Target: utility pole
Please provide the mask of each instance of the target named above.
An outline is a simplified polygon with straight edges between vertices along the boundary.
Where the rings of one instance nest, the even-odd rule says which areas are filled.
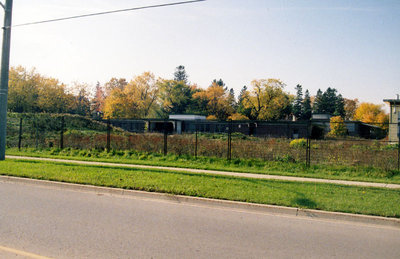
[[[11,32],[12,10],[13,0],[5,0],[5,4],[0,2],[1,7],[4,9],[4,17],[3,36],[2,49],[1,60],[0,83],[0,160],[5,160],[6,139],[7,109],[8,88],[9,74],[9,64],[10,48]]]

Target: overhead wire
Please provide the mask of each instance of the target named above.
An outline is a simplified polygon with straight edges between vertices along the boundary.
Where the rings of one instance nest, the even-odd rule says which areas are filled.
[[[140,10],[153,8],[157,8],[170,6],[188,4],[205,1],[207,0],[192,0],[190,1],[185,1],[169,3],[154,5],[138,7],[129,8],[114,10],[95,13],[86,14],[59,18],[52,19],[39,21],[25,23],[9,26],[12,27],[19,27],[33,25],[46,23],[62,21],[87,17],[103,15],[116,13]]]

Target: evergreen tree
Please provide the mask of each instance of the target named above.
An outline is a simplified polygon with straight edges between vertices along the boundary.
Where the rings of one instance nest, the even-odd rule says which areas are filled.
[[[215,78],[212,82],[212,84],[216,84],[216,85],[224,87],[225,90],[227,90],[227,88],[223,80],[222,79],[216,80]]]
[[[319,88],[318,90],[314,100],[313,109],[312,108],[313,112],[314,113],[318,114],[323,113],[323,95],[321,90]]]
[[[343,118],[344,118],[346,114],[345,107],[345,101],[341,94],[339,94],[336,99],[335,108],[334,116],[339,116]]]
[[[344,105],[345,107],[345,101],[341,94],[337,94],[337,90],[334,88],[328,87],[326,91],[324,93],[319,89],[315,98],[313,109],[313,112],[316,113],[328,114],[334,116],[339,116],[344,117],[346,113],[345,110]]]
[[[336,107],[337,99],[337,90],[333,88],[328,87],[326,91],[323,93],[322,98],[321,107],[321,112],[327,114],[334,115]]]
[[[234,112],[238,111],[237,110],[237,107],[238,105],[235,98],[234,90],[235,89],[231,88],[228,95],[228,102],[230,106],[231,106]]]
[[[293,113],[297,120],[298,119],[302,119],[303,115],[302,107],[303,99],[302,87],[299,83],[295,88],[297,92],[296,94],[296,98],[294,99],[293,108]]]
[[[312,116],[312,112],[311,101],[310,97],[309,92],[307,89],[305,92],[304,99],[302,105],[302,119],[306,120],[310,120]]]
[[[180,82],[178,81],[183,81],[187,86],[188,82],[188,77],[189,77],[186,72],[184,66],[180,65],[181,66],[176,67],[174,75],[174,80]]]
[[[251,117],[251,108],[246,108],[244,104],[245,98],[247,97],[248,93],[247,87],[245,86],[243,86],[238,97],[238,101],[237,110],[238,113],[243,115],[249,118],[250,115]]]

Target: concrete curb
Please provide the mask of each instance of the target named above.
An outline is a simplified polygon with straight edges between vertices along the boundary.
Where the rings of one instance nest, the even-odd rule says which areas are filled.
[[[321,220],[330,220],[351,222],[372,225],[392,227],[400,229],[400,219],[365,215],[315,210],[269,205],[223,200],[176,195],[161,193],[120,189],[116,188],[102,187],[97,186],[57,182],[7,176],[0,176],[0,182],[8,182],[35,185],[46,187],[60,188],[77,191],[91,192],[99,194],[118,195],[152,199],[164,200],[172,202],[200,205],[214,207],[251,211],[280,215],[287,215],[295,217],[300,217]]]
[[[322,183],[342,185],[365,187],[385,188],[394,189],[400,189],[400,184],[379,183],[371,182],[350,181],[342,180],[323,179],[315,178],[297,177],[291,176],[271,175],[263,174],[245,173],[222,171],[198,169],[184,168],[173,167],[157,166],[144,165],[128,164],[122,164],[106,162],[82,161],[78,160],[74,160],[51,158],[32,157],[18,156],[9,156],[9,155],[5,158],[11,159],[34,160],[54,162],[69,163],[73,163],[83,165],[108,166],[115,167],[123,167],[141,169],[150,169],[171,171],[178,172],[184,172],[198,174],[203,174],[218,175],[236,177],[270,180],[292,181],[301,182]]]

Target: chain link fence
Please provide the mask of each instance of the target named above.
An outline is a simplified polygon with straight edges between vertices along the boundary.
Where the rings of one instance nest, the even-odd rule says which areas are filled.
[[[399,170],[400,162],[400,147],[398,141],[389,140],[387,136],[387,130],[391,125],[374,125],[352,122],[347,123],[348,132],[346,137],[334,137],[326,134],[330,126],[330,122],[281,122],[231,121],[227,122],[158,120],[154,119],[134,120],[96,120],[79,116],[55,114],[21,114],[9,113],[7,120],[7,147],[27,148],[26,147],[41,149],[48,148],[95,149],[104,150],[133,150],[142,152],[196,156],[204,156],[230,159],[259,159],[271,161],[293,162],[304,163],[309,166],[313,164],[321,164],[355,166],[368,166],[380,168],[386,170]]]

